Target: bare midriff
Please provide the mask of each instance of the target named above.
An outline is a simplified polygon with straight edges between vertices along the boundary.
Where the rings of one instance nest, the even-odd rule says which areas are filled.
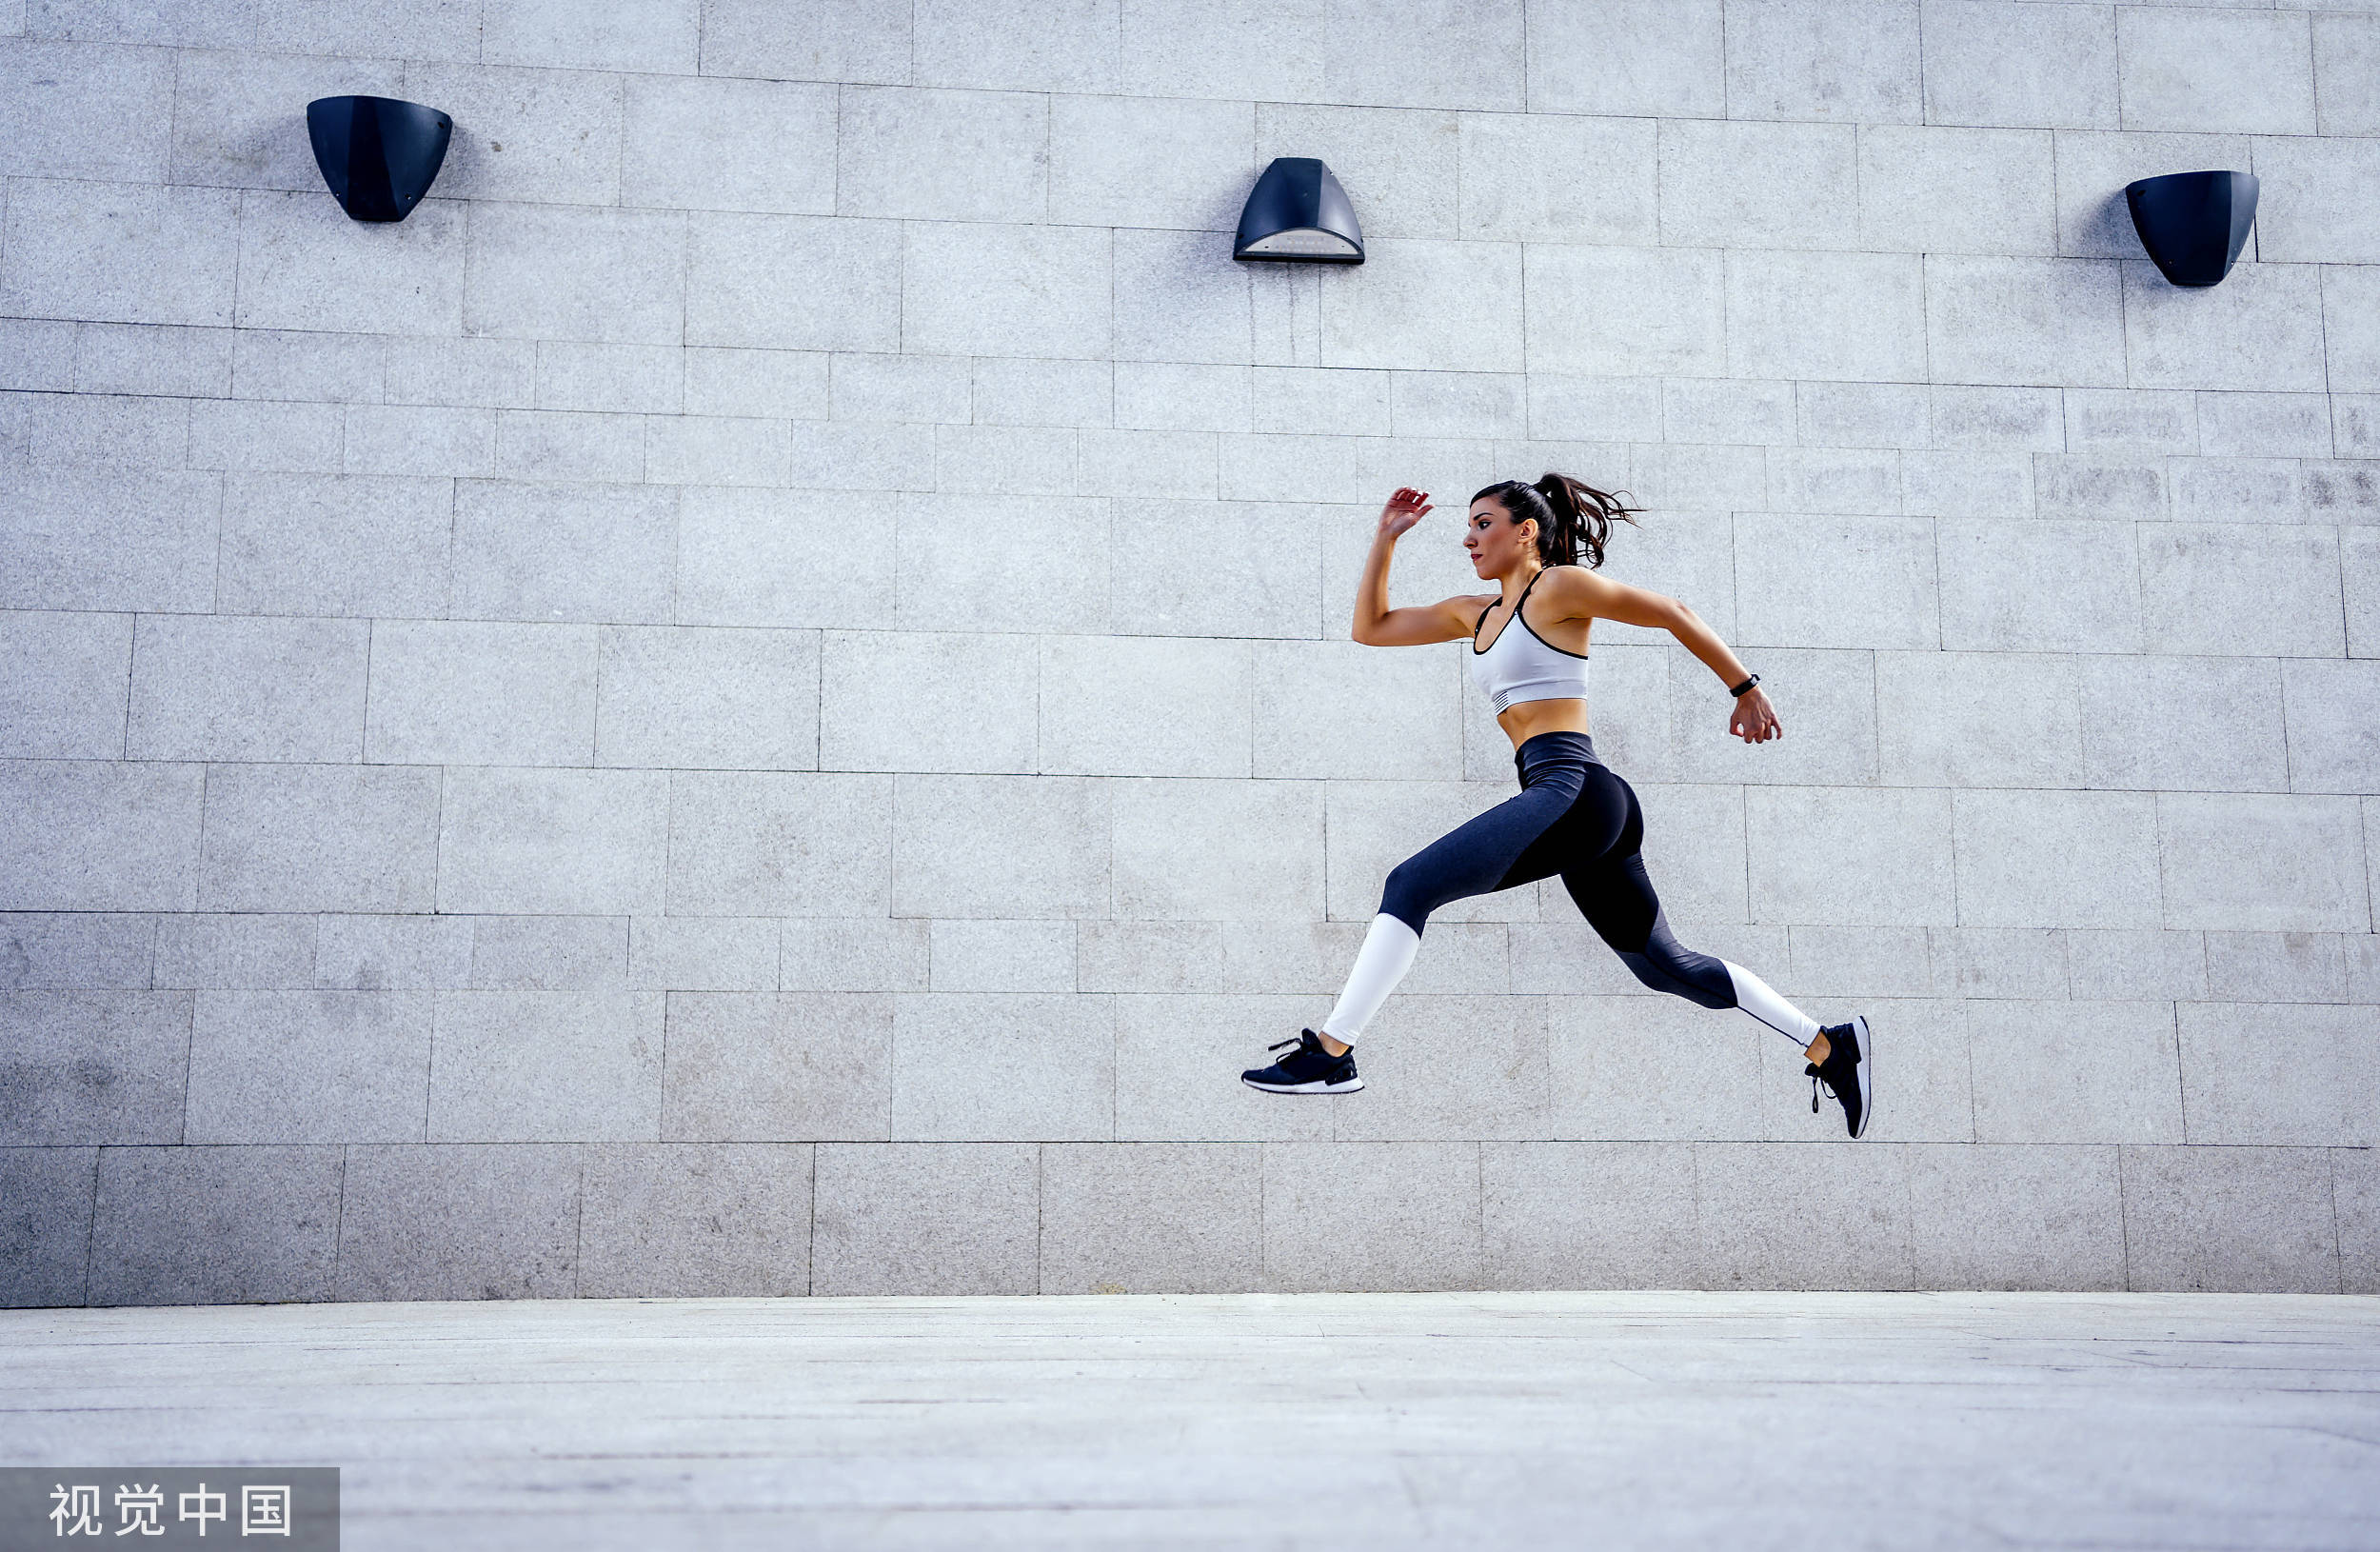
[[[1577,697],[1517,703],[1498,715],[1498,724],[1511,740],[1516,751],[1529,739],[1542,733],[1559,731],[1590,733],[1587,702]]]

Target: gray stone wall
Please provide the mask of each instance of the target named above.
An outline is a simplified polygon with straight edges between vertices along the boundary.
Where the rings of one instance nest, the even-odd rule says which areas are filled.
[[[24,1303],[527,1296],[1592,1285],[2380,1289],[2380,12],[1948,0],[0,0],[0,1298]],[[1665,636],[1596,627],[1597,742],[1644,800],[1649,868],[1688,945],[1748,964],[1824,1020],[1866,1010],[1879,1034],[1881,1119],[1860,1144],[1809,1108],[1797,1055],[1746,1017],[1645,993],[1551,887],[1450,907],[1365,1045],[1365,1094],[1311,1104],[1244,1091],[1236,1071],[1328,1008],[1391,863],[1511,790],[1510,752],[1447,647],[1374,651],[1346,638],[1352,590],[1380,499],[1401,483],[1438,494],[1393,580],[1403,601],[1472,590],[1454,515],[1478,486],[1552,468],[1638,497],[1608,571],[1688,601],[1766,678],[1787,736],[1735,743],[1716,677]],[[429,101],[459,125],[433,196],[400,227],[348,222],[310,165],[303,104],[347,90]],[[2130,178],[2210,166],[2264,179],[2257,245],[2219,289],[2176,291],[2140,256],[2119,196]],[[1351,189],[1371,246],[1358,269],[1235,266],[1227,238],[1254,172],[1277,154],[1322,156]]]

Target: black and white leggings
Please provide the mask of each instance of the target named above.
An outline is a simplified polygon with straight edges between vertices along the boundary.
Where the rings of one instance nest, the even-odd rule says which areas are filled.
[[[1343,993],[1321,1027],[1337,1041],[1352,1044],[1410,965],[1430,912],[1452,900],[1506,889],[1557,874],[1587,921],[1644,985],[1712,1008],[1739,1007],[1806,1047],[1821,1026],[1748,969],[1681,945],[1672,931],[1641,860],[1642,813],[1633,787],[1597,759],[1588,734],[1557,730],[1525,740],[1514,757],[1522,791],[1446,834],[1390,871],[1380,905]]]

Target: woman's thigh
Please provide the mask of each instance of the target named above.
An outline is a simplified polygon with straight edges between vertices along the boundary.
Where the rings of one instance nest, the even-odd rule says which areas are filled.
[[[1593,832],[1569,849],[1559,867],[1564,885],[1587,921],[1611,946],[1628,951],[1642,948],[1661,908],[1640,856],[1643,828],[1642,810],[1633,788],[1614,772],[1582,797],[1582,809],[1592,800],[1594,810],[1579,814],[1580,827]]]
[[[1429,913],[1453,900],[1517,888],[1587,862],[1616,841],[1623,818],[1611,786],[1619,780],[1593,762],[1582,771],[1553,771],[1536,784],[1458,826],[1390,870],[1379,906],[1418,932]]]

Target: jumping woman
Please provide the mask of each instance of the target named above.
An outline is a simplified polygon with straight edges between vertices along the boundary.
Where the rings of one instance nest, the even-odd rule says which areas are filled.
[[[1781,726],[1757,680],[1683,603],[1598,574],[1614,519],[1635,521],[1615,498],[1562,474],[1547,473],[1533,485],[1499,481],[1471,499],[1465,543],[1477,576],[1497,587],[1496,594],[1458,595],[1429,606],[1389,608],[1386,584],[1395,543],[1431,509],[1428,493],[1400,487],[1383,507],[1356,598],[1353,639],[1371,646],[1413,646],[1471,638],[1470,670],[1514,746],[1519,793],[1451,831],[1393,869],[1346,985],[1323,1025],[1271,1048],[1298,1047],[1273,1065],[1242,1073],[1245,1084],[1272,1093],[1336,1094],[1361,1089],[1352,1046],[1414,961],[1429,913],[1443,904],[1558,875],[1584,917],[1643,984],[1711,1008],[1740,1008],[1803,1048],[1815,1112],[1821,1084],[1841,1104],[1850,1136],[1862,1137],[1872,1111],[1873,1047],[1865,1016],[1823,1027],[1742,965],[1683,947],[1672,932],[1639,855],[1643,818],[1633,787],[1598,760],[1589,736],[1586,706],[1588,629],[1596,617],[1666,629],[1717,674],[1735,700],[1729,731],[1753,744],[1781,735]]]

